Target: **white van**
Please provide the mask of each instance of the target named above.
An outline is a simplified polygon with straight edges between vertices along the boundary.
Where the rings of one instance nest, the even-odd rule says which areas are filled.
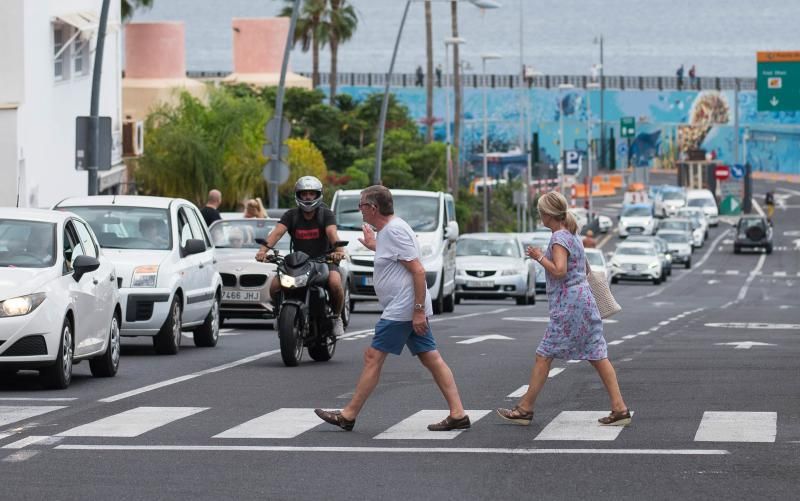
[[[716,227],[719,222],[719,214],[715,196],[707,189],[691,189],[687,191],[686,198],[686,207],[702,209],[710,226]]]
[[[406,221],[416,233],[420,245],[421,261],[426,272],[426,281],[433,303],[434,313],[453,312],[455,303],[455,275],[456,271],[455,244],[460,232],[455,217],[455,203],[452,195],[441,192],[406,190],[391,190],[393,198],[395,215]],[[347,285],[350,290],[350,305],[352,310],[356,301],[377,300],[373,285],[374,253],[363,246],[358,239],[362,237],[362,216],[358,206],[361,190],[340,190],[335,193],[330,207],[336,216],[339,238],[349,241],[347,249],[351,258],[351,266]]]

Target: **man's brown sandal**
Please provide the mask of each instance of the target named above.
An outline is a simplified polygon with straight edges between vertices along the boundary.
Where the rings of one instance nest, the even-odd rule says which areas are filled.
[[[623,412],[612,411],[608,416],[598,419],[598,421],[601,425],[612,426],[628,426],[631,422],[631,414],[630,409],[627,409]]]
[[[445,419],[437,423],[431,424],[426,427],[430,431],[441,431],[462,430],[469,429],[471,426],[469,416],[465,414],[462,418],[456,419],[448,415]]]
[[[528,426],[531,422],[534,414],[533,411],[524,411],[519,406],[515,406],[513,409],[497,408],[496,413],[502,418],[515,424]]]
[[[315,409],[314,411],[317,416],[328,423],[341,428],[346,431],[352,431],[356,420],[349,420],[343,417],[340,411],[327,411],[320,409]]]

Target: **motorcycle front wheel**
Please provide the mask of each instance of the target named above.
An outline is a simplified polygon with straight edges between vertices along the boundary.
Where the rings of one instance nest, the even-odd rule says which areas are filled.
[[[296,307],[288,306],[280,309],[278,321],[278,330],[281,354],[282,359],[285,365],[291,367],[297,366],[301,360],[303,352],[302,326],[302,318]]]

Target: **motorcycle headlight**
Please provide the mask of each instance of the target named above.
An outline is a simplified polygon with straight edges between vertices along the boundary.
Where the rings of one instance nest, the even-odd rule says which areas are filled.
[[[431,245],[423,245],[421,248],[420,252],[421,258],[426,258],[430,257],[434,255],[434,247]]]
[[[36,309],[44,300],[46,296],[44,292],[12,298],[0,302],[0,317],[13,317],[25,315]]]
[[[521,272],[515,269],[506,269],[501,272],[501,276],[512,276],[519,275]]]
[[[299,287],[304,287],[307,283],[308,279],[308,275],[304,275],[296,277],[291,276],[287,275],[281,275],[280,282],[282,287],[288,288]]]
[[[131,280],[131,287],[156,287],[158,271],[158,266],[154,265],[138,266],[134,269]]]

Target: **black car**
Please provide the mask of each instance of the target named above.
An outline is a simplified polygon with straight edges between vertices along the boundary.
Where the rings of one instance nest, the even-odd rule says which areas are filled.
[[[734,253],[737,254],[741,253],[742,249],[747,249],[764,248],[767,254],[771,254],[773,247],[773,235],[772,228],[765,217],[754,215],[748,215],[740,218],[736,225],[736,234],[734,242]]]

